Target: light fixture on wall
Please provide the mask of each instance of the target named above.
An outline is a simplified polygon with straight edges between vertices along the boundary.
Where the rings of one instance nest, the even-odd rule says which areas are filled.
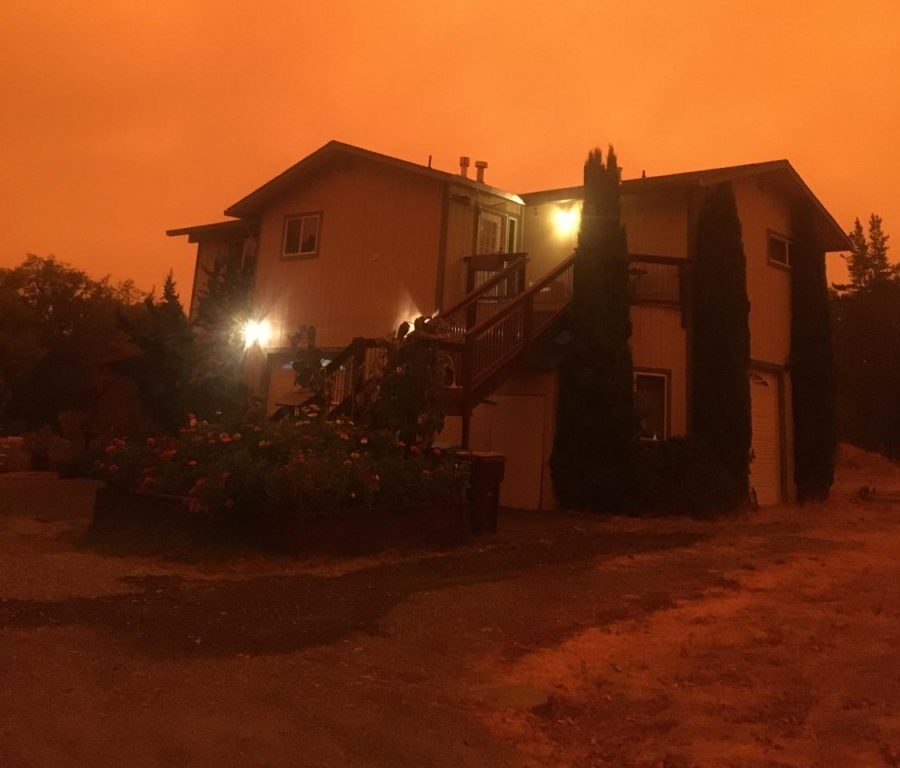
[[[574,235],[577,231],[580,223],[580,210],[577,204],[573,203],[567,207],[558,207],[554,212],[554,225],[556,233],[562,237],[566,237]]]
[[[249,320],[244,323],[242,327],[242,332],[245,350],[257,345],[263,348],[267,346],[271,337],[271,324],[266,320]]]

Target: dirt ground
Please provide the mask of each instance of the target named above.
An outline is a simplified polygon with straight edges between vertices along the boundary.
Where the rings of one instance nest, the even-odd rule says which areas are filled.
[[[845,451],[833,500],[824,505],[775,508],[716,522],[506,513],[501,534],[451,552],[303,561],[248,556],[232,561],[181,562],[100,554],[81,545],[94,493],[92,483],[39,476],[0,476],[0,768],[84,766],[479,766],[612,766],[616,768],[840,768],[900,765],[900,502],[856,499],[860,485],[900,491],[898,468],[855,451]]]

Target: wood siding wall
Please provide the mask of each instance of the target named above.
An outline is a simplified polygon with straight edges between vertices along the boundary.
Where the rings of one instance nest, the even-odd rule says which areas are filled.
[[[443,183],[368,161],[338,160],[267,208],[261,222],[255,297],[256,312],[269,318],[274,332],[271,346],[282,347],[301,325],[310,324],[317,326],[320,347],[342,347],[358,336],[381,337],[393,332],[401,321],[434,312],[435,292],[440,237]],[[285,218],[296,214],[322,211],[318,253],[314,258],[281,259]]]
[[[734,184],[735,195],[742,226],[742,235],[747,264],[747,283],[750,306],[751,359],[782,366],[786,364],[790,350],[791,307],[790,300],[790,270],[768,263],[768,236],[770,231],[790,238],[790,203],[773,187],[768,186],[763,177],[743,180]]]

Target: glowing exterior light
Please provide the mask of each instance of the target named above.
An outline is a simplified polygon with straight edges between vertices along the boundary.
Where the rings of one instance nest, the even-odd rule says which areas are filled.
[[[580,210],[574,205],[568,208],[558,208],[554,213],[554,224],[557,234],[561,236],[570,236],[576,233],[578,229],[580,221]]]
[[[271,326],[269,322],[264,320],[260,321],[251,320],[243,324],[242,331],[245,349],[248,349],[256,344],[262,347],[266,347],[271,337]]]

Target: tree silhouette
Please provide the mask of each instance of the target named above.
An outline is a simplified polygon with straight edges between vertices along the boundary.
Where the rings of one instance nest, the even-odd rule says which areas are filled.
[[[570,312],[570,340],[560,365],[556,432],[550,465],[557,498],[568,508],[622,509],[630,498],[631,473],[637,434],[633,397],[633,371],[629,343],[631,328],[628,283],[629,260],[624,229],[620,219],[620,172],[614,150],[610,146],[605,165],[599,148],[590,152],[584,167],[584,199],[580,232],[575,256],[573,297]]]

